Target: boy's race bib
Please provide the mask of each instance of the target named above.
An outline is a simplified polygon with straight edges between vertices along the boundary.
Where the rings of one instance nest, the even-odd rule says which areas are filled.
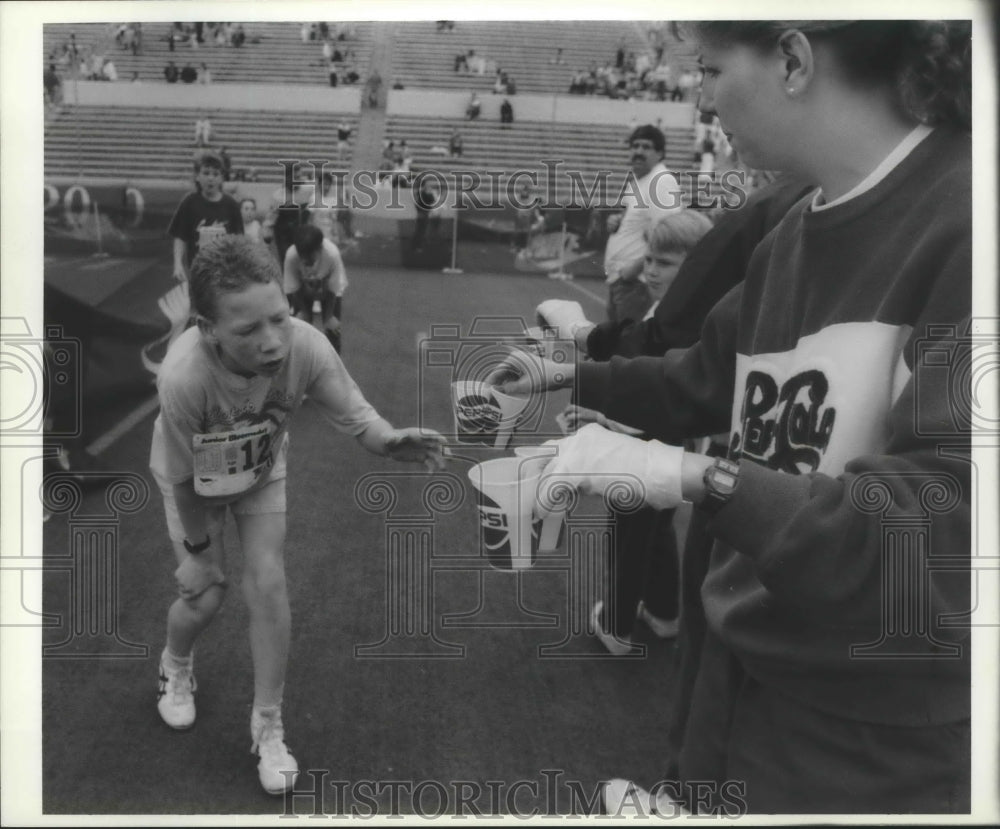
[[[211,497],[238,495],[250,489],[274,464],[272,445],[274,425],[270,423],[261,423],[224,432],[193,435],[194,465],[194,483],[196,494]]]

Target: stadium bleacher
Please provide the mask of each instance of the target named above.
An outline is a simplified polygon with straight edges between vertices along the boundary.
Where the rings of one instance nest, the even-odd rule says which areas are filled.
[[[190,181],[195,150],[194,123],[201,116],[209,117],[213,132],[213,147],[226,147],[234,168],[255,168],[261,181],[281,182],[282,170],[276,159],[294,157],[337,159],[336,124],[343,120],[356,130],[358,114],[345,112],[281,112],[168,108],[114,107],[87,106],[67,108],[47,126],[45,145],[45,168],[47,176],[71,176],[79,174],[131,180],[150,179],[180,181]],[[352,153],[349,148],[341,164],[330,164],[331,168],[349,167]]]
[[[226,147],[235,169],[254,169],[262,182],[281,181],[279,158],[325,158],[344,168],[379,157],[382,140],[408,141],[414,170],[542,170],[541,159],[556,159],[563,163],[556,181],[556,195],[565,198],[571,185],[566,171],[575,170],[588,188],[606,170],[609,190],[620,189],[627,171],[627,123],[564,123],[553,120],[517,120],[507,129],[491,118],[472,121],[432,114],[418,116],[366,111],[268,111],[266,95],[259,110],[184,107],[64,105],[47,114],[45,136],[46,176],[189,181],[194,150],[194,120],[207,115],[213,124],[213,145]],[[364,76],[377,61],[387,87],[395,80],[408,89],[464,93],[474,87],[484,98],[492,93],[493,72],[454,71],[454,56],[471,50],[512,74],[520,93],[566,95],[570,75],[579,69],[614,61],[616,51],[654,53],[647,22],[619,21],[457,21],[453,29],[440,29],[435,21],[352,22],[352,39],[336,43],[354,50]],[[143,23],[143,47],[137,56],[115,43],[116,23],[52,24],[44,26],[43,47],[46,55],[57,54],[73,33],[82,52],[94,51],[115,61],[120,84],[127,84],[135,72],[144,84],[164,85],[162,70],[168,59],[179,65],[208,63],[214,83],[284,83],[305,87],[328,82],[320,41],[303,42],[301,22],[257,22],[243,24],[249,40],[240,48],[204,44],[197,48],[180,42],[171,53],[166,39],[172,23]],[[693,126],[667,127],[667,167],[679,173],[693,168]],[[669,61],[680,69],[694,63],[692,49],[662,26]],[[337,161],[335,124],[344,119],[353,127],[351,155]],[[452,128],[458,126],[465,142],[461,160],[444,154]]]
[[[329,77],[320,41],[302,42],[301,23],[260,21],[243,24],[247,37],[247,43],[239,48],[217,45],[209,41],[195,48],[188,43],[179,43],[170,52],[168,38],[172,23],[143,23],[142,49],[137,56],[115,43],[116,24],[50,24],[44,27],[43,53],[46,57],[58,51],[74,32],[80,49],[88,47],[114,62],[120,82],[130,81],[136,72],[142,82],[164,82],[163,70],[169,60],[181,67],[189,62],[197,69],[205,62],[211,73],[212,83],[285,83],[329,85]],[[362,79],[367,77],[373,46],[373,23],[352,23],[355,38],[337,42],[342,50],[351,49],[354,53],[354,62]]]
[[[559,163],[555,192],[562,201],[572,192],[568,171],[578,172],[587,189],[591,188],[601,171],[607,171],[608,192],[618,193],[624,184],[628,168],[627,127],[610,124],[583,125],[570,123],[518,122],[509,128],[502,128],[498,123],[481,121],[461,122],[445,118],[390,116],[386,124],[386,139],[396,141],[405,140],[412,153],[414,170],[432,169],[447,173],[457,169],[478,171],[501,170],[505,172],[502,182],[515,170],[526,169],[544,173],[543,159]],[[692,129],[688,128],[666,128],[667,150],[665,162],[669,170],[688,170],[691,166]],[[452,128],[457,126],[463,138],[463,156],[455,158],[435,152],[434,148],[447,147]]]
[[[650,51],[643,24],[636,21],[458,21],[454,30],[438,31],[435,21],[403,22],[396,24],[393,75],[408,87],[491,92],[497,68],[505,70],[515,79],[518,93],[566,93],[571,73],[614,60],[618,45],[623,42],[626,52]],[[487,61],[485,72],[454,70],[454,58],[459,52],[467,54],[470,49]],[[562,63],[554,64],[560,46]]]

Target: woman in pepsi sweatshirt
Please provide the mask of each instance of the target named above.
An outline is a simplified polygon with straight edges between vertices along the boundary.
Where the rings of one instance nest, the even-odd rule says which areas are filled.
[[[715,21],[690,25],[706,73],[699,108],[716,113],[729,140],[749,166],[793,172],[819,183],[757,247],[745,280],[715,305],[695,346],[662,357],[578,364],[575,380],[578,400],[665,442],[637,440],[590,425],[562,441],[549,473],[569,476],[583,491],[605,493],[617,473],[642,479],[644,502],[662,509],[689,501],[712,516],[708,526],[716,540],[702,591],[707,627],[681,748],[669,762],[677,779],[657,782],[648,805],[676,802],[702,812],[831,813],[969,812],[970,806],[970,662],[969,639],[971,523],[969,359],[971,300],[970,26],[940,21]],[[513,392],[572,383],[564,366],[543,364],[504,385]],[[729,457],[715,460],[667,444],[729,430]],[[613,781],[604,793],[611,800],[622,781]]]

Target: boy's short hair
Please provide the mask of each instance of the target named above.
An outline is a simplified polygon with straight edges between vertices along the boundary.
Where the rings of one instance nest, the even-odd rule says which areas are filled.
[[[243,197],[240,201],[240,207],[242,208],[243,204],[248,202],[252,204],[255,210],[257,205],[255,198],[247,196],[248,197]]]
[[[685,209],[663,217],[648,233],[647,244],[649,251],[663,252],[672,251],[689,252],[713,226],[712,222],[704,213],[691,209]]]
[[[224,165],[221,156],[214,150],[209,149],[201,152],[196,161],[196,166],[199,173],[206,166],[217,168],[221,173],[224,169]]]
[[[244,235],[225,235],[208,241],[201,246],[191,265],[189,292],[192,309],[201,316],[211,321],[217,320],[218,295],[227,292],[239,292],[254,284],[276,283],[280,288],[282,284],[282,274],[274,257],[267,246]]]
[[[295,230],[293,243],[297,251],[300,256],[308,256],[319,251],[322,246],[324,237],[322,231],[314,225],[308,224],[301,225]]]
[[[655,151],[661,154],[665,152],[666,140],[663,132],[652,124],[646,124],[635,127],[630,136],[628,142],[630,146],[635,140],[649,140],[653,145]]]

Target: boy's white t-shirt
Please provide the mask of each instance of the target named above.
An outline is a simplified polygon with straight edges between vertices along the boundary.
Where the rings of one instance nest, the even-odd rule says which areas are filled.
[[[356,436],[380,417],[363,395],[324,334],[302,320],[292,319],[289,355],[274,377],[256,376],[248,378],[233,373],[222,364],[215,348],[203,339],[198,328],[190,328],[171,345],[158,373],[157,384],[161,409],[154,426],[149,465],[155,477],[164,484],[180,484],[194,477],[195,492],[204,497],[233,501],[271,481],[284,477],[287,431],[290,416],[301,406],[304,397],[319,381],[334,389],[335,404],[324,408],[324,414],[339,431]],[[314,401],[322,405],[321,397],[314,396]]]
[[[312,265],[307,267],[302,262],[295,245],[291,245],[286,252],[284,266],[284,290],[286,294],[294,293],[305,287],[310,294],[314,294],[319,286],[324,286],[337,297],[343,296],[348,284],[345,267],[338,248],[331,240],[324,238],[321,249]]]

